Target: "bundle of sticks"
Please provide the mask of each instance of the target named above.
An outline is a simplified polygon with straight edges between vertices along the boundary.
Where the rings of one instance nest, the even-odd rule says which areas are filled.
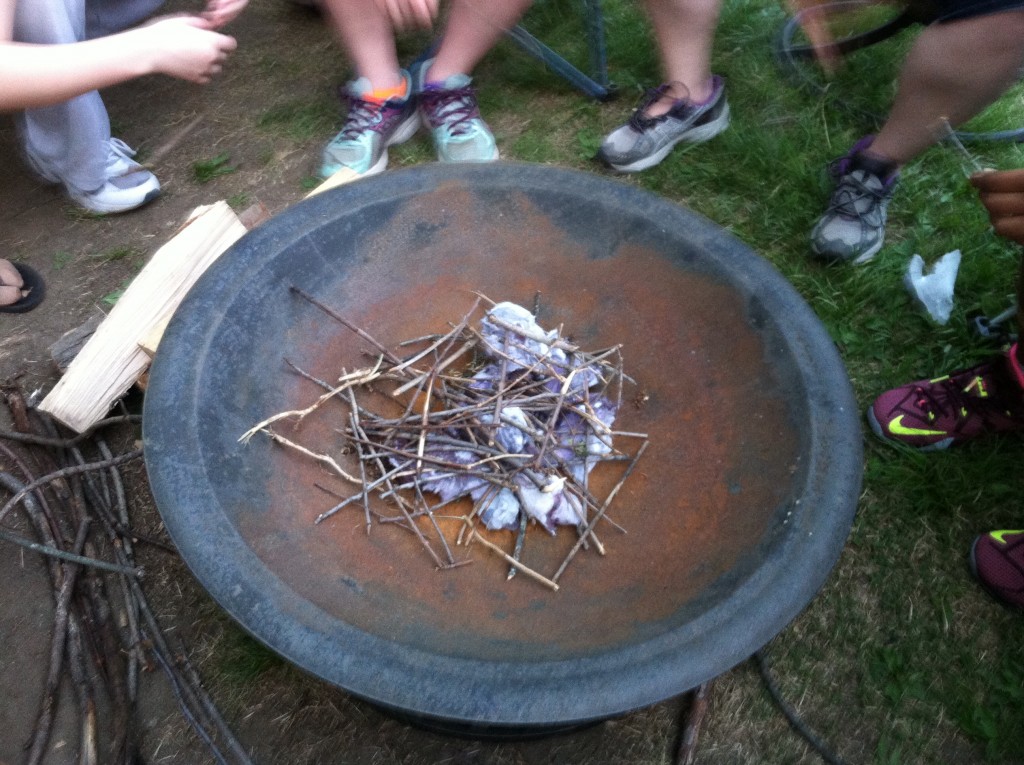
[[[241,436],[243,442],[262,432],[274,442],[315,459],[358,489],[315,517],[318,524],[349,506],[362,507],[368,532],[373,522],[400,524],[414,533],[439,570],[471,563],[471,559],[456,557],[452,547],[476,541],[508,560],[510,578],[519,571],[555,590],[567,565],[580,549],[592,547],[603,555],[604,546],[594,531],[613,501],[648,445],[646,434],[612,430],[611,424],[621,404],[624,376],[619,347],[586,353],[556,332],[541,331],[527,310],[509,303],[490,304],[478,330],[470,324],[484,297],[445,333],[403,341],[398,348],[423,347],[404,358],[307,293],[293,287],[294,294],[312,303],[372,345],[373,365],[342,374],[335,383],[323,382],[289,361],[293,370],[326,389],[322,396],[304,409],[283,411],[263,420]],[[556,571],[549,577],[523,564],[521,558],[527,528],[532,520],[552,534],[560,524],[576,528],[578,541]],[[295,427],[330,400],[342,401],[341,443],[318,451],[272,428],[275,423],[290,421]],[[588,477],[598,462],[619,462],[626,466],[614,487],[602,499],[592,492]],[[457,516],[457,529],[450,540],[439,522],[439,510],[466,498],[470,509]],[[387,401],[401,403],[400,413],[384,415],[371,404],[385,382],[393,385]],[[477,529],[515,531],[513,549],[507,552]],[[632,454],[612,445],[613,437],[639,445]],[[355,468],[342,466],[341,452],[356,456]]]
[[[123,765],[140,761],[136,719],[141,674],[159,669],[169,684],[187,721],[219,763],[250,763],[249,757],[233,735],[202,684],[183,644],[172,640],[159,623],[143,588],[143,570],[136,562],[136,548],[142,544],[175,556],[172,546],[132,528],[127,480],[120,469],[142,458],[142,449],[130,448],[115,454],[104,434],[112,434],[117,441],[132,446],[139,416],[126,414],[105,419],[86,432],[69,438],[55,421],[29,404],[18,386],[9,382],[2,389],[11,428],[0,430],[0,484],[11,495],[0,509],[0,540],[6,541],[5,552],[25,548],[43,555],[53,591],[54,611],[48,671],[38,714],[25,745],[29,765],[45,762],[63,680],[69,679],[77,700],[80,724],[79,763]],[[25,536],[26,527],[36,538]]]

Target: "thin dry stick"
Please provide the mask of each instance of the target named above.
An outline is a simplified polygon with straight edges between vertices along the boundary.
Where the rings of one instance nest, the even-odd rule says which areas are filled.
[[[359,479],[349,474],[329,455],[316,453],[270,430],[264,430],[263,432],[273,441],[293,449],[312,458],[318,462],[328,466],[344,479],[354,484],[361,485],[362,483]]]
[[[499,317],[493,315],[488,317],[488,320],[497,326],[511,333],[516,334],[527,339],[542,343],[550,347],[570,352],[577,352],[579,347],[562,339],[559,331],[555,339],[550,339],[543,333],[533,332],[525,328],[504,320]]]
[[[156,149],[143,165],[146,168],[152,170],[158,165],[160,161],[183,141],[203,120],[203,116],[199,115],[182,128],[174,133],[166,142]]]
[[[422,470],[423,459],[426,441],[426,426],[430,409],[431,398],[436,378],[431,374],[426,390],[417,448],[417,458],[415,468],[418,477]]]
[[[473,348],[475,344],[471,342],[466,342],[454,353],[449,356],[432,369],[419,375],[391,393],[392,397],[397,397],[420,384],[423,380],[429,376],[435,376],[455,362]]]
[[[394,367],[393,372],[400,372],[420,360],[446,343],[451,344],[465,329],[468,324],[470,318],[477,308],[479,304],[480,300],[478,299],[470,310],[463,318],[451,331],[440,337],[429,346],[412,357]]]
[[[588,525],[585,533],[579,539],[552,578],[556,583],[567,566],[578,551],[586,537],[593,529],[609,507],[612,500],[634,469],[650,442],[646,441],[641,446],[619,481],[611,491],[602,506]]]
[[[179,704],[179,708],[194,732],[199,736],[219,765],[229,765],[222,752],[215,743],[211,734],[199,720],[197,712],[193,705],[197,703],[195,699],[189,699],[183,683],[172,666],[171,659],[160,651],[154,651],[154,656],[158,664],[169,679],[172,692]]]
[[[420,508],[429,520],[435,531],[448,559],[448,563],[444,568],[448,568],[455,564],[455,559],[446,538],[438,524],[431,507],[424,497],[420,484],[417,483],[415,487],[417,499],[419,503]]]
[[[439,568],[444,568],[444,565],[433,548],[429,543],[422,533],[408,509],[405,502],[399,495],[395,494],[394,497],[410,528]],[[378,457],[373,459],[381,473],[387,473],[382,459]],[[394,492],[394,488],[389,477],[386,482],[389,492]],[[360,429],[358,436],[366,440],[366,434]]]
[[[521,512],[519,525],[512,555],[513,559],[519,561],[521,557],[524,545],[528,522],[528,518],[526,512]],[[506,579],[506,581],[511,580],[515,575],[517,570],[514,566],[510,566]]]
[[[70,603],[79,570],[74,564],[63,567],[62,574],[63,578],[56,598],[49,665],[43,698],[34,727],[34,733],[29,750],[28,765],[38,765],[42,760],[52,732],[52,725],[57,706],[57,695],[61,678],[67,633]],[[88,522],[82,521],[72,551],[80,551],[85,543],[85,536],[88,529]]]
[[[0,529],[0,539],[4,540],[41,554],[61,560],[139,578],[144,574],[142,567],[130,568],[89,557],[71,553],[59,548],[53,547],[35,542],[25,537]]]
[[[550,588],[555,591],[559,591],[559,586],[556,582],[549,579],[514,558],[499,547],[492,543],[482,536],[473,528],[471,531],[471,537],[504,558],[508,563],[526,575]]]
[[[247,443],[256,433],[266,430],[268,426],[282,419],[294,417],[299,423],[307,416],[315,411],[325,402],[355,385],[368,383],[380,378],[379,372],[383,359],[378,359],[377,364],[371,369],[357,370],[340,378],[338,385],[322,395],[310,406],[300,410],[291,410],[278,413],[262,421],[245,432],[237,441]]]
[[[120,471],[117,467],[111,467],[109,471],[116,498],[116,515],[112,514],[116,523],[109,524],[108,533],[114,545],[121,544],[125,553],[125,559],[134,565],[134,541],[129,530],[130,522],[128,511],[127,497]],[[130,638],[127,648],[129,661],[127,682],[130,702],[135,703],[138,684],[138,672],[141,660],[141,651],[139,647],[138,609],[130,595],[130,587],[122,575],[119,580],[127,615]],[[104,439],[97,437],[96,441],[101,454],[106,460],[114,457]],[[114,530],[119,527],[123,531],[115,537]]]
[[[335,514],[342,509],[352,503],[367,497],[369,491],[385,483],[389,480],[408,468],[408,462],[393,468],[378,478],[368,483],[364,481],[363,486],[363,491],[345,498],[340,503],[318,515],[314,522],[318,524]],[[361,448],[361,441],[356,441],[357,445]]]
[[[69,619],[69,638],[68,642],[69,658],[69,668],[79,704],[80,716],[80,738],[79,765],[97,765],[97,744],[96,705],[93,687],[86,669],[81,627],[77,618],[73,614]]]
[[[73,437],[65,439],[55,438],[14,431],[0,430],[0,439],[10,440],[32,445],[48,446],[60,448],[68,448],[89,439],[99,430],[107,426],[124,423],[137,423],[142,421],[141,415],[122,415],[101,420],[85,431]]]
[[[28,493],[40,487],[59,479],[95,470],[99,470],[140,458],[143,452],[140,448],[120,455],[112,460],[105,460],[62,469],[41,477],[26,485],[13,496],[0,510],[0,519],[6,516],[9,511]]]
[[[366,531],[368,535],[371,529],[372,519],[369,501],[369,496],[366,487],[367,481],[364,457],[362,451],[362,445],[356,444],[360,476],[364,488],[361,494],[364,511],[366,526]],[[358,414],[354,411],[350,413],[350,425],[354,433],[357,429],[358,421]]]
[[[292,285],[290,291],[306,300],[340,323],[377,348],[392,365],[401,365],[401,360],[369,334],[346,319],[315,298],[296,286]]]
[[[702,724],[708,711],[711,680],[703,683],[691,693],[691,699],[679,745],[676,762],[680,765],[696,765],[697,744]]]
[[[120,564],[134,569],[133,536],[127,512],[127,502],[118,468],[111,468],[110,472],[115,482],[115,492],[119,506],[116,514],[102,502],[101,494],[91,479],[93,474],[85,472],[83,486],[86,497],[99,518],[115,551],[115,556]],[[138,606],[132,595],[130,586],[125,575],[119,575],[118,580],[128,624],[128,637],[124,647],[128,657],[128,689],[130,702],[134,703],[137,694],[139,666],[142,660],[141,641],[139,626]],[[79,449],[74,447],[69,450],[73,459],[80,464],[84,464],[86,459]],[[101,439],[96,439],[104,458],[112,458],[109,450]]]
[[[192,684],[178,671],[165,635],[151,609],[138,581],[131,580],[133,591],[138,601],[150,640],[152,653],[168,679],[182,711],[196,732],[204,741],[220,762],[224,762],[209,733],[199,725],[194,712],[202,706],[205,690]],[[229,746],[233,751],[242,752],[244,759],[240,757],[240,762],[251,765],[249,758],[244,756],[244,751],[222,719],[215,721],[222,737],[229,742]]]
[[[189,659],[184,647],[179,638],[178,643],[179,649],[176,654],[176,662],[194,689],[200,705],[200,710],[214,727],[222,732],[229,731],[227,724],[205,689],[197,671]],[[240,763],[250,763],[250,758],[238,741],[231,734],[225,737],[228,748]]]

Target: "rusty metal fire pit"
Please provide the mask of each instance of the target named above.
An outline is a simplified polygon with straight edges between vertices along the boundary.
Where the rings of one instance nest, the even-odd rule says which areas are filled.
[[[461,167],[434,165],[392,172],[308,199],[245,236],[203,276],[168,327],[152,369],[144,416],[146,461],[156,502],[172,537],[201,584],[253,635],[302,668],[365,699],[421,719],[493,729],[563,726],[602,719],[669,698],[731,668],[771,639],[810,602],[834,564],[852,524],[861,478],[861,436],[856,406],[841,361],[816,316],[778,272],[731,235],[695,214],[628,185],[583,173],[531,165],[501,164]],[[438,572],[408,530],[377,526],[367,535],[361,509],[314,526],[313,519],[335,501],[313,486],[325,473],[310,462],[263,439],[238,444],[239,436],[269,414],[309,404],[321,391],[287,367],[289,361],[324,380],[366,363],[367,343],[288,291],[289,284],[308,292],[387,345],[445,329],[463,316],[477,293],[530,306],[540,292],[540,325],[563,328],[581,348],[622,345],[625,370],[637,384],[615,427],[650,433],[651,447],[615,501],[614,518],[628,533],[605,527],[606,556],[578,555],[553,593],[522,576],[506,582],[507,564],[479,549],[472,565]],[[553,538],[538,530],[528,537],[523,561],[542,573],[554,570],[576,538],[564,528]],[[304,442],[331,441],[331,428],[311,421],[301,431]]]

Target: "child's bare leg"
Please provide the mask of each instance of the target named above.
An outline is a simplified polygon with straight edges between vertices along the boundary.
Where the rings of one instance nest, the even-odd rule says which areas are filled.
[[[323,5],[332,28],[349,57],[356,71],[357,77],[365,77],[371,84],[373,90],[382,90],[401,86],[400,68],[397,55],[394,32],[390,21],[373,0],[324,0]]]
[[[710,64],[711,52],[720,9],[720,0],[646,0],[646,7],[658,45],[666,82],[680,82],[686,87],[690,100],[697,102],[705,101],[711,94],[711,73]],[[658,104],[651,108],[652,116],[656,116]],[[665,104],[663,110],[668,111],[672,104]]]
[[[988,106],[1019,78],[1024,58],[1024,10],[1014,10],[929,26],[919,35],[902,67],[897,94],[887,120],[871,145],[869,153],[905,164],[936,143],[943,117],[953,126],[961,124]]]
[[[531,4],[532,0],[455,0],[452,5],[442,41],[425,79],[431,82],[440,82],[455,74],[470,74],[486,53],[503,37],[505,31],[516,24]]]

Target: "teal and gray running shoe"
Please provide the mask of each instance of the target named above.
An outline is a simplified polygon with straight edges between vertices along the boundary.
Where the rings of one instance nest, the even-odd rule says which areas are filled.
[[[424,82],[423,77],[433,61],[428,59],[414,69],[414,88],[422,121],[431,132],[438,159],[443,162],[489,162],[499,159],[499,154],[493,134],[480,115],[475,93],[471,86],[472,79],[463,73],[450,76],[442,82]]]
[[[340,95],[348,104],[348,114],[343,128],[324,148],[319,176],[326,179],[346,166],[362,175],[374,175],[386,169],[388,159],[387,147],[411,139],[420,125],[411,86],[407,91],[409,95],[405,99],[392,98],[382,103],[366,98],[370,92],[370,82],[365,78],[359,78],[342,89]],[[410,83],[409,73],[402,71],[403,78]]]

